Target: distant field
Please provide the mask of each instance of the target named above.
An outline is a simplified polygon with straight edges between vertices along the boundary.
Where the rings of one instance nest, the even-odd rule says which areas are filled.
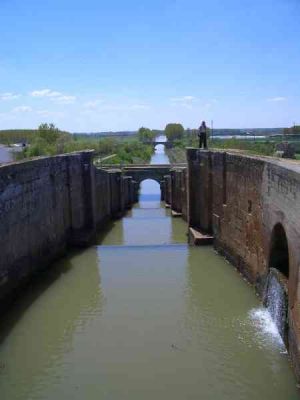
[[[95,140],[98,141],[102,139],[112,138],[112,139],[120,141],[126,141],[126,142],[134,140],[138,139],[137,138],[137,132],[129,133],[130,134],[124,133],[117,133],[112,132],[108,133],[104,133],[102,134],[94,133],[88,134],[90,133],[74,133],[72,137],[76,140],[85,140],[91,141]]]
[[[0,130],[0,143],[5,144],[9,144],[21,142],[31,142],[34,138],[37,131],[38,130],[22,129],[17,130],[19,129],[13,130]]]
[[[30,143],[33,141],[37,133],[37,129],[11,129],[9,130],[0,130],[0,144],[4,144],[8,145],[10,144],[23,142]],[[61,132],[64,133],[68,133],[66,132]]]

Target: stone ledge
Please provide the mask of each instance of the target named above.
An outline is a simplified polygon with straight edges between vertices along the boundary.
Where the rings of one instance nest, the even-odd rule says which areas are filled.
[[[188,236],[189,238],[189,244],[192,245],[199,246],[210,245],[212,244],[214,239],[213,236],[209,235],[203,234],[195,229],[190,227],[189,230]]]
[[[177,217],[182,217],[182,213],[180,212],[174,211],[176,210],[171,210],[171,213],[172,217],[176,218]]]

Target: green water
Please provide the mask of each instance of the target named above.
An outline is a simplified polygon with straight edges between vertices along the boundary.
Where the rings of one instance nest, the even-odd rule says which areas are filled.
[[[0,400],[67,399],[151,400],[216,399],[233,400],[298,399],[296,383],[284,348],[266,311],[262,309],[252,289],[231,266],[210,247],[194,248],[186,246],[186,224],[180,219],[173,219],[161,205],[155,193],[158,188],[152,182],[143,184],[141,202],[121,220],[114,222],[106,233],[98,236],[99,245],[70,255],[56,264],[41,278],[32,283],[6,317],[2,319],[0,330]]]

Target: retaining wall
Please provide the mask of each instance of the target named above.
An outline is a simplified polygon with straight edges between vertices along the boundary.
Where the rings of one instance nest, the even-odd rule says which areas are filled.
[[[121,171],[105,171],[96,169],[92,163],[93,151],[86,151],[52,157],[45,157],[23,162],[14,163],[0,166],[0,306],[4,304],[3,300],[8,299],[15,289],[28,279],[34,273],[44,268],[65,252],[68,245],[77,246],[90,244],[96,234],[96,228],[103,227],[106,221],[112,218],[121,216],[126,207],[130,207],[136,196],[131,178],[123,178]]]
[[[282,226],[286,235],[288,246],[288,262],[289,266],[288,285],[288,346],[298,379],[300,375],[300,295],[299,276],[300,254],[300,180],[300,164],[296,162],[265,157],[248,156],[230,152],[214,151],[205,151],[197,149],[187,149],[188,167],[188,217],[189,225],[202,231],[214,234],[216,249],[223,254],[256,286],[258,293],[262,294],[263,289],[270,265],[270,258],[272,242],[272,236],[275,226]]]

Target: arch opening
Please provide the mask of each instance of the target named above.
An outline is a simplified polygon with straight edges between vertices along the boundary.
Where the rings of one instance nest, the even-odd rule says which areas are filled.
[[[142,203],[146,206],[152,207],[153,205],[158,206],[159,203],[160,205],[161,194],[161,190],[159,182],[155,179],[151,179],[147,178],[140,182],[139,193],[139,201],[140,205]]]
[[[157,144],[155,144],[154,149],[156,153],[161,154],[165,152],[165,148],[166,148],[165,144],[159,143]]]
[[[288,244],[286,234],[284,229],[282,225],[279,223],[275,225],[272,233],[271,242],[270,254],[269,261],[269,269],[273,268],[279,271],[287,278],[289,278],[289,261]]]

